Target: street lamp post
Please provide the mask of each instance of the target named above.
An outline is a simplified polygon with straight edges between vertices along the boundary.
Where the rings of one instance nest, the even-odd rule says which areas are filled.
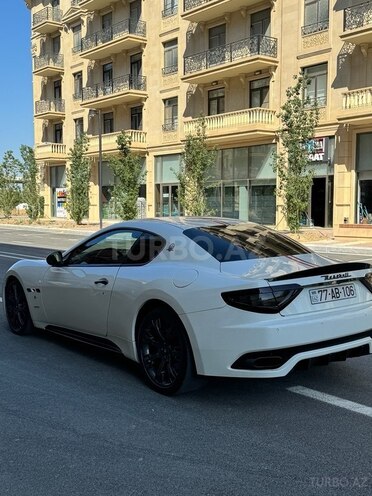
[[[102,114],[101,109],[95,110],[97,109],[91,109],[89,112],[89,117],[91,118],[98,115],[98,175],[98,205],[99,223],[99,227],[101,230],[103,225],[102,218]]]

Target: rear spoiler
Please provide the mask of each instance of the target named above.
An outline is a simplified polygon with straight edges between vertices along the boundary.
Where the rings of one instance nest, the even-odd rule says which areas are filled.
[[[316,276],[321,275],[336,274],[340,273],[340,279],[348,278],[348,276],[352,277],[352,275],[348,272],[352,271],[372,269],[372,265],[368,263],[358,262],[348,262],[344,263],[340,263],[323,266],[319,266],[314,268],[307,269],[293,273],[284,274],[267,280],[268,282],[289,280],[294,278],[303,278]],[[334,280],[338,279],[337,277],[333,278],[331,276],[329,280]]]

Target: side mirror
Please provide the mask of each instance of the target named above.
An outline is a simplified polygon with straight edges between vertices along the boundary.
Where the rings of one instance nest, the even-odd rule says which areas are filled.
[[[46,257],[46,262],[51,266],[55,267],[59,267],[63,265],[63,261],[62,252],[60,251],[56,251],[51,253]]]

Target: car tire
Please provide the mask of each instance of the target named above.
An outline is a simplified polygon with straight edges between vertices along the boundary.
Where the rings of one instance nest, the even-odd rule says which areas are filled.
[[[25,294],[21,284],[16,278],[12,277],[7,282],[5,288],[5,307],[8,324],[11,331],[17,335],[24,335],[32,333],[34,328]]]
[[[148,311],[139,322],[136,342],[139,362],[146,384],[152,389],[161,394],[168,395],[190,391],[199,387],[199,382],[195,372],[195,367],[191,349],[186,332],[178,316],[169,308],[161,306]]]

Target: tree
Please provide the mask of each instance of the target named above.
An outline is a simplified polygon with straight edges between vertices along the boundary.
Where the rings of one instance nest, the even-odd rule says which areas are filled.
[[[319,118],[319,111],[316,101],[312,101],[307,94],[307,88],[311,80],[304,74],[294,75],[295,84],[286,90],[287,100],[281,108],[279,115],[281,122],[281,127],[278,132],[282,148],[281,152],[274,155],[273,168],[277,171],[278,179],[278,186],[276,191],[281,197],[283,201],[283,212],[289,229],[294,232],[299,231],[301,214],[306,211],[308,207],[310,188],[312,184],[313,172],[309,165],[309,154],[314,152],[314,134]]]
[[[122,131],[117,138],[117,144],[119,152],[119,156],[110,156],[108,159],[109,166],[112,170],[116,180],[112,191],[114,211],[122,220],[130,220],[137,217],[137,202],[140,185],[144,177],[142,170],[142,161],[140,156],[132,152],[130,148],[131,144],[131,140],[130,135]]]
[[[68,183],[68,194],[66,208],[70,216],[77,224],[81,224],[84,217],[88,216],[90,203],[89,198],[91,164],[89,158],[86,157],[85,154],[89,146],[89,141],[86,135],[83,134],[75,140],[73,148],[70,149],[69,159],[70,161],[70,165],[66,172],[66,175]]]
[[[27,204],[26,213],[31,221],[35,221],[43,215],[43,207],[42,198],[40,195],[40,191],[38,173],[38,169],[33,148],[26,145],[21,145],[20,152],[23,162],[21,166],[23,177],[23,191],[22,195],[23,201]]]
[[[200,117],[197,122],[196,127],[196,134],[189,134],[186,139],[181,168],[176,174],[179,183],[178,196],[181,206],[186,215],[195,216],[207,215],[213,213],[208,209],[206,192],[208,179],[208,172],[215,163],[216,153],[214,149],[208,149],[206,142],[206,125],[204,117]]]
[[[21,164],[19,160],[15,158],[12,151],[6,151],[3,157],[3,161],[0,164],[0,209],[6,218],[10,217],[13,209],[21,200],[20,180],[21,168]]]

